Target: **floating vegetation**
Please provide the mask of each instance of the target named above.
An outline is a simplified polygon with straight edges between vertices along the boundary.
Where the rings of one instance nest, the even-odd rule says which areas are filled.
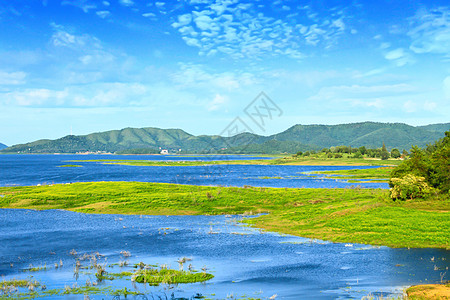
[[[82,167],[84,166],[71,164],[67,164],[65,165],[61,165],[57,167],[72,167],[77,168]]]
[[[141,270],[137,271],[132,277],[131,280],[140,283],[147,283],[155,286],[161,284],[175,284],[192,283],[208,281],[214,277],[212,274],[206,273],[206,268],[201,272],[188,271],[169,269],[161,265],[160,269],[152,268],[153,269]]]

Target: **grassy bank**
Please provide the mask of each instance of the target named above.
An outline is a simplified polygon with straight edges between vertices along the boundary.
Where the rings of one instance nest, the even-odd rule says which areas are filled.
[[[184,161],[180,160],[172,161],[133,160],[109,159],[83,160],[72,160],[68,162],[98,162],[106,164],[112,164],[138,166],[192,166],[215,165],[295,165],[316,165],[339,166],[395,166],[401,163],[401,160],[394,159],[386,160],[362,158],[337,158],[339,159],[320,157],[301,157],[297,158],[291,157],[282,157],[284,158],[266,159],[236,160],[206,161],[198,160],[188,160]]]
[[[450,199],[408,202],[394,202],[388,199],[387,190],[377,189],[313,189],[210,187],[167,184],[128,182],[97,182],[44,186],[22,187],[0,187],[0,208],[63,209],[88,213],[107,213],[165,215],[228,214],[246,214],[269,213],[246,221],[252,225],[272,231],[339,242],[350,242],[397,247],[423,247],[450,248]]]
[[[364,179],[365,181],[388,182],[392,171],[395,167],[378,167],[380,168],[361,169],[339,170],[327,171],[323,171],[313,172],[312,175],[317,174],[324,175],[328,178],[345,179],[350,181],[348,182],[361,182],[361,179]]]

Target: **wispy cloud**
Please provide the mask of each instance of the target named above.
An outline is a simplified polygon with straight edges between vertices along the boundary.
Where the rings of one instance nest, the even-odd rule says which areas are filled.
[[[9,72],[1,71],[0,69],[0,85],[20,85],[25,83],[27,74],[24,72],[18,71],[20,72]]]
[[[399,48],[389,51],[385,54],[385,58],[395,63],[395,65],[399,66],[403,66],[410,63],[414,63],[415,61],[411,54],[406,51],[402,48]]]
[[[449,7],[442,7],[428,10],[426,9],[419,10],[415,16],[410,21],[411,30],[407,33],[413,39],[410,49],[416,53],[440,53],[448,55],[450,54],[450,11]]]
[[[208,108],[209,111],[216,111],[222,108],[224,104],[226,104],[228,100],[227,97],[219,94],[216,94],[213,100],[209,103]]]

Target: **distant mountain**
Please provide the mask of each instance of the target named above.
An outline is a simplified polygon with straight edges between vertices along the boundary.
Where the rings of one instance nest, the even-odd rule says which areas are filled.
[[[298,151],[315,150],[341,145],[356,147],[379,148],[384,142],[388,149],[396,148],[409,150],[413,144],[422,147],[442,137],[445,131],[450,130],[450,123],[414,127],[403,123],[387,123],[363,122],[357,123],[334,125],[296,125],[280,133],[269,136],[264,136],[248,133],[244,133],[231,137],[210,136],[206,135],[194,136],[180,129],[138,128],[128,128],[77,136],[71,135],[55,140],[39,140],[34,142],[12,146],[0,151],[2,153],[58,153],[97,152],[97,151],[127,153],[158,153],[162,148],[174,152],[193,153],[266,153],[270,154],[287,152],[294,153]]]
[[[450,130],[450,123],[442,123],[438,124],[435,124],[423,126],[419,126],[416,128],[421,128],[426,130],[428,131],[432,131],[440,133],[443,135],[446,131]]]
[[[0,143],[0,150],[8,147],[9,146],[7,146],[4,144]]]
[[[365,146],[368,148],[378,148],[384,143],[388,149],[396,148],[409,150],[413,144],[422,147],[444,136],[444,132],[450,129],[450,123],[446,124],[440,124],[416,127],[401,123],[386,123],[364,122],[362,123],[355,123],[335,125],[296,125],[281,133],[274,135],[276,140],[285,141],[296,141],[305,144],[314,145],[328,148],[332,146],[345,145],[355,147]]]

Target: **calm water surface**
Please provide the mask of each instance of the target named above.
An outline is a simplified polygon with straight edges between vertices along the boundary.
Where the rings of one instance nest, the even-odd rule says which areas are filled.
[[[25,278],[30,275],[47,285],[48,289],[71,286],[76,282],[83,286],[87,278],[94,279],[93,275],[81,275],[77,281],[73,276],[75,260],[69,253],[73,248],[80,254],[98,251],[106,257],[109,265],[125,259],[119,255],[121,250],[131,251],[130,263],[166,264],[178,269],[177,259],[184,256],[192,258],[191,264],[198,270],[205,265],[215,277],[212,281],[202,284],[179,285],[170,289],[162,287],[150,287],[138,283],[137,288],[148,297],[174,293],[175,297],[191,297],[198,293],[214,298],[223,299],[230,295],[267,298],[277,293],[277,299],[358,299],[371,293],[387,295],[401,292],[403,286],[425,282],[437,282],[450,257],[448,251],[433,249],[394,249],[354,244],[326,243],[297,237],[266,233],[238,225],[235,216],[133,216],[85,214],[54,210],[50,211],[10,210],[0,209],[0,221],[2,228],[0,235],[0,273],[8,278]],[[129,280],[105,281],[99,285],[114,285],[118,288],[133,288]],[[30,273],[21,271],[31,264],[35,266],[48,265],[49,271]],[[54,269],[53,264],[63,260],[63,268]],[[114,273],[130,269],[116,266]],[[105,296],[93,296],[94,299],[113,299]],[[73,296],[75,300],[84,296]]]
[[[355,183],[349,183],[345,180],[341,180],[311,177],[307,174],[315,171],[363,168],[368,167],[329,166],[285,166],[263,165],[231,165],[167,167],[153,166],[137,166],[107,165],[97,162],[67,162],[71,160],[117,159],[166,160],[224,160],[249,159],[248,156],[225,155],[217,156],[183,156],[145,155],[141,156],[111,155],[0,155],[0,186],[29,185],[76,182],[101,181],[131,181],[177,183],[181,184],[202,185],[242,186],[246,185],[270,187],[341,188],[355,186]],[[358,183],[361,187],[374,188],[388,188],[387,183]],[[67,164],[81,165],[83,167],[58,167]]]
[[[433,249],[394,249],[353,244],[329,243],[271,233],[265,233],[239,225],[237,216],[130,216],[85,214],[54,210],[50,211],[12,210],[0,209],[0,274],[7,279],[32,277],[47,285],[48,289],[59,288],[76,283],[80,286],[95,279],[92,273],[83,274],[76,280],[73,273],[75,258],[68,253],[74,248],[78,254],[100,252],[103,256],[102,263],[111,264],[128,259],[129,263],[166,264],[178,269],[177,259],[185,256],[192,258],[192,266],[198,270],[205,265],[216,278],[204,284],[152,287],[139,284],[135,287],[146,296],[138,299],[164,299],[171,296],[191,298],[198,293],[211,298],[223,299],[228,296],[238,298],[243,296],[265,299],[277,294],[277,299],[359,299],[370,294],[397,295],[402,292],[403,287],[419,283],[438,282],[450,259],[449,251]],[[84,159],[202,160],[250,159],[246,156],[165,156],[51,155],[0,155],[0,186],[29,185],[91,181],[128,181],[161,182],[200,185],[291,187],[350,187],[355,185],[342,180],[312,177],[307,174],[314,171],[347,169],[356,167],[322,166],[268,166],[246,165],[175,167],[148,167],[109,165],[93,162],[68,163],[67,160]],[[100,282],[100,286],[135,289],[129,279]],[[31,265],[36,266],[48,266],[50,270],[39,272],[22,272]],[[388,188],[386,183],[361,183],[362,187]],[[59,168],[66,164],[79,164],[82,168]],[[118,272],[129,270],[116,265],[109,271]],[[126,258],[120,255],[120,251],[131,251],[131,258]],[[112,299],[112,296],[99,295],[90,299]],[[63,267],[55,269],[54,264],[63,261]],[[80,299],[84,296],[71,296],[65,298]]]

